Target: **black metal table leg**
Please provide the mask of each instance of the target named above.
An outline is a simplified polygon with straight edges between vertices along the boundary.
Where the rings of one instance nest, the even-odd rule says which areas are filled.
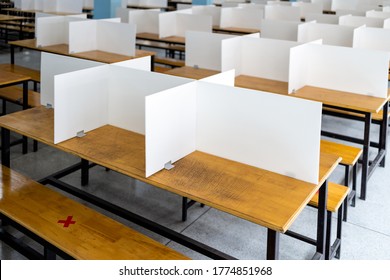
[[[10,60],[11,64],[14,64],[15,62],[15,47],[14,45],[10,45]]]
[[[267,254],[266,256],[267,260],[275,260],[279,259],[279,243],[280,233],[275,231],[276,230],[268,229],[267,232]]]
[[[28,108],[28,81],[24,81],[26,82],[23,82],[23,105],[22,103],[23,110],[29,109]],[[23,154],[27,154],[28,152],[28,138],[25,136],[23,136],[22,152]]]
[[[316,255],[322,260],[325,256],[326,231],[327,211],[327,202],[328,188],[327,181],[325,181],[319,190],[318,206],[317,223],[317,244]]]
[[[84,186],[88,185],[89,181],[89,161],[84,159],[81,159],[81,185]]]
[[[5,128],[1,128],[1,141],[2,139],[1,155],[2,165],[7,166],[5,167],[10,167],[10,130],[9,130]]]
[[[389,102],[386,102],[386,103],[383,108],[383,115],[381,127],[379,145],[379,149],[385,151],[386,151],[387,146],[387,142],[388,122],[388,118]],[[380,163],[381,168],[382,167],[385,167],[385,160],[386,156],[384,156]]]
[[[361,189],[360,198],[364,200],[366,199],[366,195],[368,178],[369,174],[368,175],[369,169],[369,158],[370,136],[370,129],[372,118],[371,113],[365,113],[364,130],[364,136],[363,151],[362,172],[362,176]]]

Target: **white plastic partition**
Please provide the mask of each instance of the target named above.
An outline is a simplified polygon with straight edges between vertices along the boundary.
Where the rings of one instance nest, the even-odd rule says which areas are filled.
[[[222,40],[221,44],[222,48],[221,53],[221,71],[228,71],[234,69],[235,69],[237,75],[242,72],[241,71],[241,60],[242,60],[241,56],[242,54],[241,50],[242,38],[238,37]]]
[[[159,34],[160,38],[175,36],[184,37],[187,30],[192,31],[212,32],[212,20],[211,16],[203,15],[196,15],[184,13],[174,12],[169,12],[165,13],[159,13]]]
[[[390,29],[390,18],[386,19],[385,18],[383,28],[388,29]]]
[[[353,47],[356,48],[367,49],[387,51],[390,52],[390,29],[374,28],[367,27],[365,28],[360,28],[354,31],[354,36]]]
[[[323,11],[331,11],[332,0],[311,0],[310,2],[312,3],[321,4],[323,7]]]
[[[136,29],[135,25],[123,23],[107,21],[101,21],[88,20],[90,21],[76,22],[71,22],[69,25],[69,53],[76,53],[94,50],[98,50],[120,54],[130,56],[134,56],[135,52],[135,35]],[[89,38],[89,40],[85,40],[85,38]]]
[[[339,20],[339,24],[341,25],[357,27],[364,25],[368,27],[373,27],[382,28],[384,25],[384,18],[365,17],[361,16],[343,15],[345,16],[340,16]]]
[[[254,9],[232,8],[223,8],[221,11],[221,15],[220,22],[219,26],[223,28],[230,27],[248,28],[260,30],[261,22],[264,16],[264,11],[260,9]]]
[[[68,16],[52,16],[40,17],[42,16],[36,18],[36,46],[41,47],[60,44],[69,44],[69,23],[75,21],[83,21],[87,20],[85,15],[81,16],[74,17]]]
[[[289,93],[299,89],[306,85],[372,96],[383,98],[387,98],[388,88],[388,72],[390,53],[388,52],[333,46],[306,44],[291,49],[290,60]]]
[[[142,32],[157,34],[159,33],[159,17],[160,11],[158,10],[145,10],[139,9],[141,10],[128,10],[128,23],[131,23],[136,25],[137,33],[144,33]]]
[[[384,12],[380,11],[370,10],[371,11],[367,11],[366,14],[367,17],[383,18],[385,19],[390,18],[390,12]]]
[[[279,95],[216,84],[198,80],[195,95],[191,90],[182,94],[169,92],[148,96],[146,102],[146,111],[147,117],[146,126],[147,176],[164,168],[164,163],[183,157],[196,150],[261,168],[295,178],[313,183],[318,183],[319,169],[319,152],[321,117],[321,104],[314,102]],[[269,115],[273,114],[275,108],[280,108],[281,113],[278,117],[269,119]],[[171,122],[163,121],[160,116],[167,115],[175,116]],[[163,139],[152,143],[148,138]],[[155,164],[148,167],[150,160]],[[197,140],[190,140],[194,135]],[[177,123],[178,118],[183,121]]]
[[[200,68],[210,69],[212,70],[221,71],[222,67],[221,63],[222,53],[221,55],[222,45],[222,41],[230,38],[234,38],[235,36],[225,34],[211,33],[207,32],[187,31],[186,34],[186,49],[185,66],[197,66]],[[198,46],[208,46],[204,48]]]
[[[192,13],[195,15],[207,15],[212,17],[212,24],[213,26],[217,26],[220,24],[221,12],[221,7],[211,6],[212,5],[209,5],[205,6],[192,6]]]
[[[298,35],[298,27],[301,23],[302,22],[294,21],[277,20],[263,19],[261,25],[261,32],[260,36],[263,38],[277,39],[284,40],[297,41]]]
[[[359,0],[332,0],[331,10],[333,11],[340,10],[355,10],[357,9]]]
[[[108,124],[138,133],[145,134],[145,97],[152,94],[182,86],[192,82],[193,80],[133,69],[127,67],[116,65],[105,65],[103,66],[86,69],[55,76],[54,96],[56,105],[55,110],[55,129],[54,142],[58,143],[74,137],[80,131],[88,132],[101,126]],[[144,81],[148,81],[148,87],[145,87]],[[178,92],[186,92],[186,90],[182,89]]]
[[[292,2],[292,7],[296,7],[300,8],[300,17],[302,18],[306,18],[307,14],[311,13],[322,14],[323,12],[323,5],[320,3],[309,3],[303,2],[299,1],[301,2]]]
[[[265,7],[265,11],[264,18],[267,19],[282,20],[295,21],[299,22],[301,21],[300,8],[290,6],[268,5],[266,6]]]
[[[318,23],[334,24],[338,24],[339,22],[339,15],[331,14],[324,14],[310,13],[306,15],[305,20],[307,22],[314,21]]]
[[[242,38],[241,49],[241,60],[240,73],[236,74],[246,75],[287,82],[289,73],[289,64],[290,48],[300,45],[301,43],[289,41],[260,38]]]
[[[122,0],[121,5],[122,8],[126,8],[127,6],[131,6],[150,7],[159,7],[164,8],[168,6],[168,1],[166,0]]]
[[[43,0],[43,7],[42,11],[45,12],[53,12],[72,13],[81,13],[83,8],[83,0]]]
[[[353,39],[353,33],[355,28],[350,26],[344,26],[331,24],[312,23],[306,23],[299,25],[298,30],[298,42],[308,42],[316,40],[321,39],[323,40],[323,44],[328,45],[343,46],[348,47],[352,47]]]
[[[103,65],[103,64],[98,62],[87,60],[58,55],[42,52],[41,57],[41,88],[40,92],[41,104],[45,106],[49,104],[53,107],[55,107],[54,100],[54,76],[60,74],[66,73],[74,71]]]

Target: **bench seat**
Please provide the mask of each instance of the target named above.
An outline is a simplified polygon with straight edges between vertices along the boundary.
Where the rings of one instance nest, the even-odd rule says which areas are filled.
[[[17,65],[13,64],[0,64],[0,70],[8,71],[11,72],[27,76],[31,77],[31,79],[32,81],[40,83],[40,71],[33,69]]]
[[[14,103],[22,105],[23,103],[23,90],[21,87],[15,86],[10,86],[12,87],[0,88],[0,99],[1,99]],[[31,107],[35,107],[40,106],[40,94],[37,92],[30,90],[28,92],[28,106]]]
[[[187,257],[140,233],[77,202],[6,167],[2,166],[0,173],[1,184],[0,211],[2,218],[11,220],[30,232],[36,235],[74,259],[95,260],[111,260],[124,259],[128,260],[177,259],[188,259]],[[70,215],[75,223],[65,227],[59,220],[65,220]]]

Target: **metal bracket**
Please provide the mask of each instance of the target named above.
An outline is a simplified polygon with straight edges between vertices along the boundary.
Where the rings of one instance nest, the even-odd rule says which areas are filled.
[[[48,103],[46,105],[47,110],[48,109],[52,109],[53,108],[52,104]]]
[[[167,170],[170,170],[175,167],[174,166],[171,162],[172,161],[170,161],[164,164],[164,168]]]
[[[76,136],[80,138],[86,136],[85,132],[83,131],[85,130],[82,130],[76,133],[78,134]]]
[[[199,66],[195,64],[193,67],[195,69],[199,69]]]

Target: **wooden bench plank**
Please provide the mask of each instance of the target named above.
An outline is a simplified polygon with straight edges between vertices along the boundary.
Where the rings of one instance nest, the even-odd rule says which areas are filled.
[[[166,65],[168,65],[172,67],[181,67],[185,66],[185,62],[183,60],[179,60],[170,58],[167,58],[157,57],[157,55],[154,59],[154,63]]]
[[[326,108],[327,111],[338,113],[346,114],[352,116],[359,117],[363,118],[364,116],[361,114],[347,111],[339,109],[330,108]],[[373,113],[372,115],[372,119],[376,121],[382,121],[383,119],[383,110],[381,110],[377,113]],[[388,117],[390,117],[390,111],[388,114]]]
[[[29,179],[14,171],[2,166],[0,174],[1,185],[0,212],[4,215],[55,246],[75,259],[128,259],[189,259],[183,255],[146,236],[123,225],[65,196]],[[57,221],[65,219],[71,215],[76,223],[66,227]]]
[[[0,64],[0,70],[2,70],[12,72],[18,74],[25,75],[30,77],[32,81],[41,83],[40,82],[40,71],[38,70],[33,69],[17,65],[13,64]]]
[[[325,153],[334,154],[339,156],[343,158],[342,159],[341,164],[348,165],[352,166],[356,164],[358,160],[362,153],[362,149],[360,148],[355,147],[343,144],[325,140],[322,139],[321,142],[321,147],[320,145],[321,152]]]
[[[17,103],[21,105],[23,104],[23,89],[20,87],[16,86],[12,86],[10,87],[4,88],[0,88],[0,99],[2,99],[6,100],[10,102]],[[31,107],[37,107],[41,105],[40,102],[40,94],[37,92],[30,90],[28,92],[28,106]]]
[[[328,193],[327,206],[327,210],[331,212],[336,212],[344,201],[348,194],[350,190],[348,187],[334,183],[330,182],[328,184]],[[309,203],[312,206],[318,207],[318,193],[316,193],[312,198]]]

